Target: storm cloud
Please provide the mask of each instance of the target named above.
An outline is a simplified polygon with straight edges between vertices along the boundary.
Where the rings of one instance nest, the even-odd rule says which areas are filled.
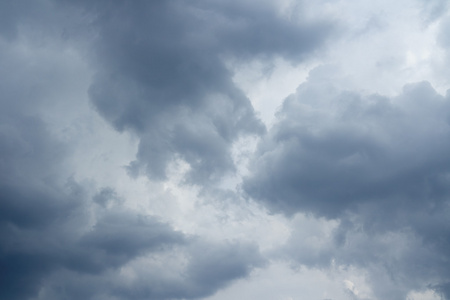
[[[68,129],[56,129],[51,127],[58,119],[45,113],[51,108],[69,102],[73,99],[65,95],[71,75],[64,75],[65,65],[50,55],[66,47],[67,38],[52,31],[52,27],[60,22],[81,30],[87,30],[72,20],[61,21],[59,17],[68,14],[66,10],[50,2],[43,1],[29,7],[27,3],[3,4],[2,14],[10,14],[10,18],[3,19],[1,49],[1,77],[0,168],[0,260],[1,278],[0,299],[96,299],[103,297],[126,299],[183,299],[207,296],[238,278],[245,277],[254,267],[262,266],[264,260],[259,254],[258,247],[250,243],[230,242],[224,244],[184,234],[158,218],[126,207],[123,200],[112,187],[96,188],[91,182],[77,182],[68,160],[73,154],[73,137]],[[149,269],[135,270],[146,276],[143,280],[121,274],[124,268],[131,268],[140,259],[149,261]],[[181,260],[165,278],[162,274],[171,258],[163,256],[172,251]],[[45,21],[46,9],[54,10],[55,18]],[[247,108],[240,108],[244,114],[252,115],[251,107],[245,98]],[[71,8],[75,18],[78,23],[80,15]],[[262,128],[255,118],[248,122],[253,123]],[[149,118],[154,114],[149,109]],[[48,40],[40,39],[44,34]]]
[[[86,1],[20,0],[0,2],[0,300],[80,299],[105,300],[231,299],[438,300],[450,299],[450,72],[450,7],[446,1],[401,0],[397,1],[283,1],[257,0]]]
[[[329,83],[316,80],[312,73],[310,80],[299,87],[296,94],[286,99],[278,116],[279,121],[260,145],[253,175],[245,183],[245,188],[250,195],[263,200],[276,211],[292,214],[298,211],[310,211],[320,216],[339,217],[343,212],[364,203],[386,201],[388,206],[407,201],[408,205],[430,204],[429,199],[437,204],[445,201],[448,194],[446,178],[450,162],[447,154],[450,146],[448,139],[450,133],[449,112],[450,98],[438,95],[428,82],[406,85],[402,94],[392,99],[378,95],[363,96],[352,91],[339,91]],[[319,73],[326,70],[312,71]]]
[[[255,7],[251,2],[197,1],[150,2],[144,1],[111,3],[99,1],[83,6],[93,17],[92,26],[98,36],[93,38],[93,63],[97,70],[94,82],[90,88],[90,96],[97,110],[118,130],[130,130],[141,138],[137,160],[130,165],[130,173],[137,174],[142,170],[152,178],[165,179],[168,164],[179,157],[191,166],[188,182],[199,183],[217,179],[235,168],[230,156],[230,147],[240,136],[264,133],[264,126],[257,118],[248,98],[232,81],[232,74],[226,66],[227,59],[239,60],[282,56],[294,62],[300,61],[321,46],[332,30],[330,22],[291,22],[279,17],[269,4],[263,3]]]
[[[339,224],[328,237],[328,242],[309,249],[294,230],[286,251],[301,264],[323,267],[332,263],[362,266],[368,271],[380,298],[404,299],[411,288],[419,286],[436,288],[444,293],[449,278],[448,265],[445,258],[448,251],[449,230],[446,220],[449,216],[450,122],[450,98],[437,93],[427,81],[405,85],[400,96],[390,97],[374,94],[364,95],[360,93],[340,89],[327,79],[333,68],[324,66],[312,71],[307,82],[299,86],[296,92],[285,100],[277,116],[277,122],[258,146],[257,155],[252,163],[252,174],[244,180],[244,190],[253,198],[263,202],[271,211],[291,216],[299,212],[312,214],[317,217],[336,220]],[[393,257],[391,251],[401,252],[399,256]],[[381,281],[380,274],[388,278]]]
[[[111,188],[105,188],[94,194],[91,202],[89,188],[77,183],[69,176],[63,180],[51,177],[65,173],[56,166],[63,162],[59,152],[65,148],[50,137],[41,121],[30,119],[21,120],[17,115],[14,123],[3,124],[2,128],[13,125],[16,130],[2,136],[2,170],[0,227],[1,239],[0,265],[2,269],[0,299],[82,299],[96,299],[100,297],[118,297],[122,299],[183,299],[209,295],[233,280],[247,275],[252,268],[262,265],[264,261],[255,245],[231,242],[225,245],[219,243],[200,241],[195,236],[187,236],[154,217],[130,210],[123,206]],[[140,270],[145,280],[129,278],[121,272],[140,259],[149,260],[150,270],[144,269]],[[170,251],[176,251],[174,257],[184,256],[184,261],[174,266],[175,270],[165,278],[159,272],[166,270],[168,257],[159,257]],[[54,166],[54,174],[47,173]],[[130,283],[124,285],[125,278]]]

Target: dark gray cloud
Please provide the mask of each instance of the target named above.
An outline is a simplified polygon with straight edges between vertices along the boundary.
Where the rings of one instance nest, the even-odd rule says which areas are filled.
[[[53,116],[48,117],[54,106],[66,107],[62,103],[72,101],[85,101],[72,96],[69,81],[74,77],[55,53],[67,51],[69,43],[77,44],[79,40],[67,42],[64,25],[68,23],[69,38],[85,29],[75,23],[88,16],[69,8],[60,7],[50,1],[1,2],[2,21],[0,44],[0,173],[0,299],[100,299],[104,297],[111,299],[185,299],[210,295],[234,280],[245,276],[262,262],[257,247],[236,243],[225,244],[209,242],[183,234],[155,217],[131,210],[123,205],[124,199],[111,186],[96,190],[94,179],[88,179],[89,183],[77,181],[68,161],[73,153],[72,140],[52,124]],[[157,263],[148,269],[141,269],[139,278],[127,286],[122,273],[124,268],[139,269],[134,263],[143,258]],[[179,257],[172,274],[164,275],[165,267]],[[189,133],[189,128],[179,128],[180,136]],[[209,251],[213,253],[204,262],[200,257]],[[226,129],[218,117],[216,127]],[[208,267],[217,269],[215,273],[207,273]],[[60,109],[59,113],[66,115],[73,113]],[[164,253],[173,253],[168,258]]]
[[[376,295],[381,299],[404,299],[409,290],[435,287],[449,298],[445,288],[450,277],[448,261],[450,231],[446,221],[450,216],[449,206],[450,134],[450,97],[439,95],[427,81],[406,85],[400,95],[391,98],[378,95],[363,95],[357,92],[340,90],[327,79],[329,67],[320,67],[311,73],[307,82],[299,86],[296,93],[286,99],[278,115],[278,122],[260,144],[253,165],[251,174],[244,182],[244,190],[253,198],[264,203],[274,212],[291,216],[298,212],[311,213],[317,217],[338,220],[340,224],[328,240],[316,249],[309,249],[295,232],[287,246],[287,255],[302,264],[324,268],[332,263],[358,266],[367,270]]]
[[[38,299],[97,299],[105,296],[111,299],[185,299],[210,295],[234,280],[246,276],[253,268],[261,265],[262,261],[257,248],[252,245],[209,243],[186,236],[153,217],[128,210],[112,188],[102,188],[90,202],[89,189],[76,182],[68,176],[63,184],[40,170],[54,169],[55,175],[65,174],[57,166],[65,158],[52,153],[62,146],[50,136],[43,123],[36,118],[30,124],[16,116],[15,121],[5,124],[8,118],[2,118],[1,127],[11,129],[1,139],[2,181],[0,185],[0,258],[1,278],[0,299],[27,299],[34,296]],[[150,270],[141,270],[139,278],[130,285],[123,282],[121,270],[142,257],[158,260],[159,265]],[[173,257],[158,257],[177,248],[174,257],[184,256],[186,263],[180,262],[176,271],[185,273],[177,278],[165,277],[160,273]]]
[[[336,227],[326,235],[306,243],[300,228],[295,228],[287,244],[278,254],[298,264],[325,269],[335,264],[363,269],[378,299],[404,299],[409,291],[431,288],[450,300],[450,275],[448,262],[450,250],[449,206],[450,178],[450,92],[442,97],[427,81],[406,85],[400,95],[393,97],[342,90],[338,86],[347,79],[331,78],[329,67],[316,68],[294,94],[286,99],[278,116],[278,123],[267,133],[247,97],[234,81],[229,65],[261,60],[268,63],[279,57],[296,65],[316,55],[339,30],[335,20],[313,16],[316,8],[332,15],[336,7],[347,9],[347,5],[333,7],[325,0],[303,15],[304,2],[299,0],[289,17],[280,13],[269,1],[84,1],[18,1],[0,2],[0,207],[0,299],[198,299],[211,295],[266,263],[255,244],[235,241],[216,241],[184,234],[153,215],[127,208],[127,199],[112,187],[96,187],[95,179],[76,180],[71,159],[75,147],[70,137],[83,135],[71,127],[68,134],[51,123],[59,118],[48,115],[58,111],[60,119],[77,114],[76,105],[60,105],[65,102],[78,101],[77,84],[58,53],[75,53],[87,62],[93,77],[86,92],[95,110],[117,131],[130,133],[139,139],[137,157],[127,168],[132,176],[144,174],[152,179],[165,180],[170,162],[181,159],[191,166],[184,181],[205,187],[197,196],[238,206],[239,192],[222,190],[212,183],[235,169],[231,153],[232,145],[242,136],[261,135],[262,139],[242,187],[248,196],[266,205],[271,212],[292,216],[300,212],[336,222]],[[444,1],[423,2],[425,23],[439,21],[438,45],[449,54],[448,21],[442,18],[449,5]],[[367,28],[380,26],[375,17]],[[359,299],[353,291],[349,297]],[[49,109],[59,105],[65,109]],[[374,32],[366,30],[360,36]],[[386,66],[380,64],[381,74]]]
[[[318,49],[329,35],[332,29],[330,21],[309,22],[298,20],[289,21],[279,16],[274,8],[266,3],[254,5],[245,1],[181,1],[159,2],[137,1],[91,1],[80,5],[92,17],[91,28],[96,34],[91,41],[92,64],[97,73],[90,89],[90,96],[99,113],[119,131],[130,130],[139,136],[140,142],[137,160],[130,165],[130,173],[136,175],[143,171],[152,178],[165,179],[168,164],[179,157],[191,165],[188,181],[198,183],[213,180],[234,169],[230,154],[230,146],[240,136],[250,134],[261,134],[265,128],[256,117],[249,100],[233,82],[231,73],[226,66],[226,59],[241,60],[282,56],[294,62],[298,62]]]
[[[436,93],[427,82],[405,86],[403,94],[393,99],[378,95],[362,96],[357,93],[336,90],[331,84],[311,81],[298,87],[297,94],[286,99],[279,117],[279,121],[260,145],[253,173],[244,184],[246,191],[255,198],[265,201],[274,211],[292,214],[298,211],[310,211],[320,216],[337,217],[346,210],[365,202],[385,201],[387,205],[396,205],[405,201],[410,205],[424,205],[423,200],[433,199],[437,204],[445,200],[448,193],[446,174],[450,163],[448,155],[449,143],[449,100]]]
[[[99,213],[97,217],[91,213],[91,207],[88,190],[73,180],[62,168],[66,152],[66,146],[57,141],[48,131],[43,121],[37,116],[24,116],[5,106],[1,113],[0,164],[1,181],[0,186],[0,258],[1,278],[0,299],[25,299],[38,293],[42,285],[51,274],[58,270],[69,270],[78,274],[101,274],[108,270],[114,269],[145,253],[152,253],[173,245],[186,243],[186,238],[180,233],[173,230],[169,225],[161,223],[152,217],[141,216],[136,213],[114,209]],[[33,100],[28,98],[12,98],[15,102],[24,105]],[[103,198],[107,197],[103,190],[100,194]],[[91,230],[88,225],[94,222]]]
[[[237,242],[221,243],[212,243],[193,239],[186,245],[176,247],[136,258],[121,266],[120,270],[106,270],[100,274],[92,273],[82,273],[67,269],[55,271],[43,285],[40,294],[36,299],[59,299],[63,297],[71,299],[198,299],[213,294],[219,289],[224,287],[234,280],[247,276],[253,268],[263,266],[263,260],[254,246]]]
[[[189,260],[186,266],[174,274],[155,273],[150,270],[141,270],[145,277],[149,277],[153,280],[144,280],[138,279],[133,282],[132,288],[119,284],[115,292],[121,297],[128,299],[172,299],[198,299],[212,294],[227,285],[233,280],[246,277],[253,268],[263,266],[264,260],[259,254],[257,248],[253,245],[246,243],[233,242],[223,243],[214,243],[197,240],[193,240],[191,245],[187,248],[186,257]]]

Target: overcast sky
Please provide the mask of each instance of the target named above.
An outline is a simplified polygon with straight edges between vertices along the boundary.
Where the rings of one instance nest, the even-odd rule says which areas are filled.
[[[63,0],[0,0],[0,300],[231,300],[450,300],[450,3],[446,0],[302,0],[173,0],[163,1]]]

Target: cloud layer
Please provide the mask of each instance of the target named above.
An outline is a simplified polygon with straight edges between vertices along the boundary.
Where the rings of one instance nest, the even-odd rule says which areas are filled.
[[[266,4],[255,6],[251,2],[197,1],[186,3],[181,1],[154,3],[143,1],[109,4],[99,1],[84,6],[86,12],[93,15],[93,28],[97,36],[93,38],[93,62],[97,70],[95,80],[90,89],[90,97],[98,111],[119,130],[130,130],[139,136],[140,144],[137,160],[130,165],[131,174],[136,174],[143,170],[152,178],[165,179],[168,164],[178,157],[185,161],[191,166],[189,181],[199,183],[219,178],[225,173],[234,169],[230,154],[230,146],[240,135],[261,134],[265,128],[256,117],[249,100],[233,82],[231,72],[226,68],[225,59],[245,60],[249,58],[283,56],[294,61],[299,61],[323,44],[331,31],[329,22],[290,22],[278,16],[271,6]]]
[[[427,81],[406,85],[401,95],[391,98],[379,95],[362,95],[356,92],[341,90],[326,79],[332,71],[324,66],[312,71],[307,82],[299,86],[296,93],[286,99],[278,115],[278,121],[261,142],[254,160],[251,174],[244,182],[244,189],[253,198],[263,202],[272,211],[291,216],[299,212],[310,213],[317,217],[338,220],[340,224],[329,238],[330,242],[303,252],[297,250],[304,247],[294,232],[287,251],[302,264],[322,266],[333,263],[359,265],[367,268],[380,298],[404,299],[410,289],[419,286],[439,287],[447,297],[445,287],[448,283],[448,267],[445,256],[449,249],[448,239],[450,233],[445,221],[449,212],[449,176],[450,98],[439,95]],[[379,280],[379,273],[390,274],[391,280]],[[393,258],[391,251],[398,253]]]
[[[0,219],[0,299],[121,299],[194,299],[219,300],[227,298],[288,299],[450,299],[450,197],[450,87],[448,65],[450,61],[450,8],[445,1],[401,0],[394,4],[387,1],[235,1],[80,1],[27,0],[0,2]],[[259,116],[275,115],[273,124]]]

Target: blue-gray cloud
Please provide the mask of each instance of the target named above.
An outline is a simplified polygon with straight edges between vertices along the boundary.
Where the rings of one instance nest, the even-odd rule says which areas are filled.
[[[54,154],[55,149],[64,148],[49,133],[40,119],[22,119],[16,115],[12,123],[9,118],[2,118],[1,129],[8,128],[8,133],[1,136],[2,181],[0,185],[0,264],[1,270],[0,299],[28,299],[33,296],[42,299],[94,299],[101,296],[124,299],[192,299],[210,295],[234,280],[247,276],[252,269],[262,265],[263,260],[254,245],[232,242],[228,244],[212,243],[175,231],[171,226],[160,221],[155,217],[132,211],[123,206],[112,188],[103,188],[91,199],[89,189],[73,180],[70,176],[63,180],[64,172],[57,166],[64,162],[64,156]],[[158,273],[156,268],[148,274],[144,273],[130,285],[124,285],[119,278],[121,269],[139,258],[156,256],[177,249],[176,255],[186,256],[186,266],[181,262],[177,270],[186,274],[178,278],[165,278]],[[163,267],[171,257],[160,260]],[[51,168],[55,177],[47,175]]]
[[[400,95],[391,98],[379,95],[363,95],[357,92],[341,90],[326,79],[330,69],[326,67],[320,67],[312,72],[307,82],[299,86],[296,93],[286,99],[278,116],[278,122],[261,142],[254,160],[251,174],[244,182],[243,186],[248,195],[265,204],[271,211],[291,216],[298,212],[311,213],[317,217],[338,220],[340,224],[328,242],[318,248],[315,255],[298,250],[304,247],[294,231],[286,251],[290,257],[302,264],[323,267],[332,263],[359,266],[367,270],[376,295],[380,298],[403,299],[410,290],[434,287],[449,297],[445,288],[450,277],[448,262],[450,232],[445,220],[449,218],[450,126],[450,97],[439,95],[427,81],[406,85]],[[380,274],[385,274],[385,280],[380,280]]]
[[[296,94],[286,99],[279,117],[279,121],[259,146],[258,155],[254,162],[253,175],[246,179],[244,186],[248,193],[258,199],[265,201],[274,211],[292,214],[298,211],[310,211],[320,216],[334,218],[362,203],[385,201],[387,206],[406,201],[412,205],[419,205],[426,199],[438,203],[445,201],[448,194],[446,173],[450,165],[450,159],[447,154],[449,149],[449,100],[437,94],[427,82],[405,86],[403,94],[393,99],[377,95],[362,96],[357,93],[337,90],[329,83],[311,81],[300,86]]]
[[[145,1],[113,2],[95,1],[81,5],[92,18],[91,29],[97,33],[92,39],[92,64],[97,72],[90,90],[90,96],[99,113],[119,131],[129,130],[139,135],[140,143],[136,161],[130,165],[130,174],[138,174],[143,171],[152,178],[165,179],[168,164],[179,157],[191,165],[188,181],[198,183],[218,179],[225,173],[235,170],[230,154],[230,146],[239,136],[264,133],[264,126],[256,117],[249,100],[232,81],[232,74],[225,64],[227,58],[239,60],[282,56],[294,62],[298,62],[314,53],[324,42],[332,30],[331,23],[327,21],[307,22],[289,21],[281,17],[265,3],[256,7],[245,2],[235,1],[191,1],[151,2]]]
[[[86,189],[68,176],[62,169],[66,147],[51,136],[42,120],[38,116],[31,117],[22,115],[9,109],[4,109],[0,114],[1,118],[0,153],[1,163],[0,204],[0,258],[1,278],[0,299],[26,299],[38,293],[44,280],[57,270],[69,270],[78,274],[101,274],[109,270],[114,269],[145,253],[151,253],[175,245],[186,244],[186,237],[175,231],[168,225],[157,221],[154,217],[141,215],[131,212],[109,210],[98,216],[92,229],[86,228],[93,217],[89,210],[91,206]],[[13,99],[26,105],[27,99]]]
[[[57,50],[88,51],[90,26],[81,22],[92,17],[83,10],[46,1],[9,3],[1,3],[1,14],[8,17],[1,20],[5,25],[0,32],[0,107],[0,299],[97,299],[101,297],[128,299],[191,299],[210,295],[235,280],[246,276],[263,261],[256,246],[244,243],[232,242],[226,244],[210,242],[199,237],[187,236],[155,216],[132,210],[123,205],[123,197],[117,194],[114,187],[105,187],[96,191],[92,184],[77,182],[69,163],[72,153],[71,139],[66,136],[62,139],[47,117],[51,106],[69,101],[85,101],[66,94],[67,79],[65,65],[48,57]],[[141,276],[129,285],[123,283],[121,270],[144,258],[158,262],[159,266],[149,270],[141,270]],[[252,115],[250,103],[246,100],[246,104],[236,104],[236,126],[245,128],[262,127],[253,116],[246,122],[247,115]],[[165,266],[171,262],[172,257],[160,258],[171,251],[175,257],[181,257],[174,274],[183,273],[177,278],[162,275]],[[192,128],[180,126],[178,143],[182,148],[183,138],[191,139]],[[222,128],[224,137],[230,128],[216,117],[216,128]],[[201,256],[208,251],[212,253],[205,262]],[[211,113],[221,114],[218,107],[215,113],[211,105]],[[223,151],[212,144],[213,151]],[[217,272],[206,272],[214,267]],[[60,109],[62,115],[69,112]],[[161,99],[160,104],[165,107],[165,103]],[[95,53],[101,53],[95,46]],[[192,156],[197,155],[194,148]]]
[[[450,183],[450,94],[440,95],[427,81],[406,85],[400,94],[394,97],[343,90],[330,79],[328,67],[320,67],[311,72],[309,79],[285,100],[274,127],[267,132],[244,93],[235,83],[227,63],[246,63],[255,59],[268,61],[280,57],[294,64],[304,62],[324,49],[339,27],[336,21],[310,17],[304,19],[281,16],[268,2],[236,1],[83,1],[18,1],[0,2],[0,253],[0,299],[196,299],[209,296],[265,264],[256,245],[240,241],[215,242],[196,236],[186,235],[154,216],[126,208],[126,199],[111,187],[97,188],[75,180],[67,160],[72,155],[71,139],[62,142],[43,114],[54,102],[75,101],[65,90],[64,67],[50,57],[42,61],[31,53],[46,52],[47,48],[74,51],[87,62],[93,75],[87,94],[94,109],[117,131],[130,133],[139,139],[137,157],[127,168],[132,176],[144,174],[153,180],[166,180],[169,163],[180,158],[191,166],[185,180],[209,189],[203,195],[227,200],[227,192],[214,190],[214,182],[235,169],[231,154],[232,145],[242,136],[260,135],[262,140],[251,162],[250,174],[243,182],[243,191],[273,212],[292,216],[299,212],[337,221],[338,225],[324,244],[307,248],[296,227],[280,255],[297,263],[324,269],[334,263],[364,268],[377,298],[382,299],[404,299],[410,290],[432,288],[450,300],[450,276],[448,260],[450,251],[449,207]],[[449,55],[449,21],[440,19],[448,6],[444,0],[423,5],[426,22],[441,20],[437,43]],[[301,16],[303,2],[299,1],[297,8]]]

